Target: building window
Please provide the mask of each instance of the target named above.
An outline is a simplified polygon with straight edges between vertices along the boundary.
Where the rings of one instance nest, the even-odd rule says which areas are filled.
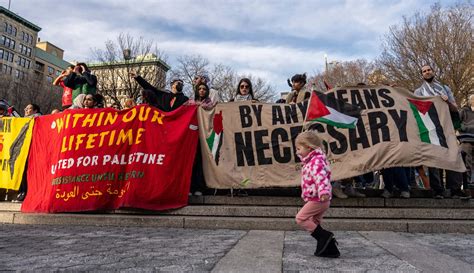
[[[8,25],[5,21],[4,26],[4,32],[7,32]]]
[[[10,43],[10,47],[13,51],[15,48],[15,41],[13,40],[12,39]]]
[[[56,76],[59,76],[61,73],[61,71],[59,70],[56,71]]]
[[[6,74],[10,74],[11,76],[12,72],[12,67],[5,64],[3,64],[2,71],[3,72]]]
[[[4,51],[3,55],[3,59],[10,62],[13,62],[14,54],[8,51]]]
[[[35,65],[35,69],[40,71],[43,72],[44,65],[40,63],[36,62]]]
[[[53,79],[51,76],[47,76],[47,82],[52,83]]]
[[[3,59],[4,51],[3,49],[0,49],[0,59]]]
[[[13,30],[12,35],[16,37],[17,32],[17,28],[15,27],[13,27]]]
[[[50,75],[54,73],[55,70],[53,70],[55,69],[49,66],[48,67],[48,74],[50,74]]]

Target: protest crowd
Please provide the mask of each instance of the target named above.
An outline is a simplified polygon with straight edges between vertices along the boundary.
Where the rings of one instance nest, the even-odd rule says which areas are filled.
[[[422,68],[420,72],[423,80],[420,87],[415,91],[415,95],[422,96],[440,96],[448,105],[453,119],[460,121],[459,134],[459,143],[467,170],[463,173],[429,167],[398,167],[384,169],[341,181],[332,181],[332,196],[339,198],[357,197],[362,198],[366,196],[358,190],[380,185],[380,177],[383,177],[384,192],[381,197],[388,198],[394,197],[397,193],[401,198],[410,198],[410,189],[420,187],[431,188],[434,198],[438,199],[447,198],[471,198],[467,187],[470,183],[473,158],[472,140],[474,139],[474,104],[474,95],[470,95],[468,104],[460,109],[456,104],[453,94],[449,87],[438,82],[431,67],[427,65]],[[127,98],[121,106],[114,104],[109,106],[118,109],[128,109],[140,104],[147,104],[165,112],[173,111],[183,105],[197,105],[207,110],[212,109],[217,103],[216,94],[217,90],[211,89],[209,77],[205,75],[196,75],[193,82],[194,98],[190,99],[182,93],[184,81],[177,78],[170,81],[170,90],[162,90],[153,86],[139,75],[131,71],[130,76],[143,88],[141,95],[136,101],[132,98]],[[90,71],[85,63],[78,63],[69,67],[54,80],[53,84],[62,87],[63,91],[62,102],[62,110],[54,109],[51,114],[71,109],[104,108],[106,104],[105,98],[97,92],[97,78]],[[285,99],[280,99],[276,103],[296,104],[309,99],[311,94],[305,74],[297,74],[287,81],[292,89]],[[254,96],[251,80],[243,77],[239,82],[234,97],[229,102],[249,101],[257,102]],[[200,158],[200,147],[194,164],[192,184],[190,193],[200,196],[206,187],[203,179]],[[4,100],[0,102],[0,117],[19,116],[14,107]],[[24,110],[24,117],[36,117],[42,114],[39,106],[32,102]],[[23,201],[26,191],[26,180],[19,191],[18,201]],[[238,195],[247,195],[246,191],[240,190]]]
[[[318,240],[318,248],[314,254],[318,256],[338,257],[337,242],[332,233],[321,228],[322,215],[329,206],[329,201],[332,197],[341,198],[353,197],[358,198],[366,197],[362,190],[372,188],[384,190],[380,197],[387,198],[398,197],[408,199],[412,189],[431,189],[433,198],[438,199],[448,198],[465,199],[471,198],[470,186],[473,160],[474,122],[474,94],[469,97],[468,104],[460,109],[456,103],[451,89],[436,80],[435,74],[428,64],[421,68],[420,87],[414,91],[415,96],[424,97],[439,96],[448,105],[454,126],[457,130],[458,142],[467,172],[460,172],[430,167],[396,167],[386,168],[351,178],[331,182],[331,172],[324,155],[324,148],[320,141],[311,139],[318,136],[306,136],[296,140],[296,152],[304,165],[302,172],[302,196],[307,203],[318,204],[324,202],[323,206],[304,207],[296,217],[297,223],[310,232],[313,237]],[[142,88],[139,99],[127,98],[122,105],[113,104],[109,106],[118,109],[129,109],[141,104],[152,106],[163,112],[171,112],[185,105],[193,105],[206,110],[212,110],[217,104],[216,94],[219,90],[214,90],[207,75],[195,75],[193,83],[194,98],[188,98],[183,92],[184,81],[178,78],[170,80],[170,90],[163,90],[152,85],[139,75],[131,71],[130,75]],[[54,109],[51,114],[64,113],[81,109],[106,108],[106,98],[97,92],[97,77],[93,75],[85,63],[80,63],[69,67],[54,80],[53,84],[63,88],[62,109]],[[288,82],[292,90],[286,97],[275,102],[288,105],[301,103],[311,98],[312,88],[307,82],[306,74],[295,74]],[[189,194],[199,196],[209,191],[204,178],[200,145],[198,141],[192,172]],[[234,96],[229,102],[244,102],[259,103],[254,94],[251,80],[243,77],[238,83]],[[0,103],[0,117],[16,117],[20,116],[13,106],[3,99]],[[24,110],[24,117],[34,118],[48,113],[42,113],[39,105],[32,101]],[[27,193],[27,180],[25,171],[16,201],[20,202],[24,200]],[[249,191],[240,188],[236,195],[243,196],[249,195]],[[314,164],[317,171],[310,168],[305,164]]]

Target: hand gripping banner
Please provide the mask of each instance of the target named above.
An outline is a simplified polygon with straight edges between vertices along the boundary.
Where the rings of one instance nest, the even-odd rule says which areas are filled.
[[[127,110],[119,111],[110,108],[98,109],[67,110],[63,113],[43,116],[36,119],[29,159],[28,176],[28,193],[22,207],[22,212],[56,212],[102,210],[130,207],[154,210],[161,210],[181,207],[187,205],[191,173],[198,140],[198,130],[196,114],[196,106],[183,106],[172,112],[162,112],[155,108],[141,105]]]

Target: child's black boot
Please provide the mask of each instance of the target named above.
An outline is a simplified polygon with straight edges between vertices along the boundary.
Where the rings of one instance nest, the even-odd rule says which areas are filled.
[[[323,257],[333,258],[337,258],[340,257],[340,253],[337,247],[338,243],[334,237],[330,242],[328,246],[325,251],[322,252],[320,256]]]
[[[313,237],[318,241],[316,250],[314,254],[315,256],[319,256],[325,251],[332,239],[333,239],[334,235],[332,232],[325,230],[319,225],[318,225],[311,235]]]

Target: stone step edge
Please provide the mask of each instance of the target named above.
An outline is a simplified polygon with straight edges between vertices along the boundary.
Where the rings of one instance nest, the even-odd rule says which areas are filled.
[[[81,214],[33,214],[11,213],[0,213],[0,223],[7,224],[75,225],[98,226],[162,227],[175,228],[218,229],[267,230],[300,230],[292,218],[228,217],[163,216],[96,215],[92,214],[87,215]],[[428,233],[461,233],[474,234],[474,221],[470,220],[426,220],[404,219],[341,219],[329,218],[324,220],[324,226],[329,230],[380,231],[417,232]]]
[[[459,208],[460,209],[442,208],[435,209],[427,208],[355,208],[331,207],[326,214],[324,218],[331,218],[372,219],[445,219],[474,220],[474,210]],[[134,209],[113,211],[116,214],[133,214],[156,215],[196,216],[233,217],[255,217],[270,218],[274,217],[285,218],[293,218],[300,209],[296,207],[278,206],[267,207],[251,206],[189,206],[179,209],[160,212],[146,211],[138,211]]]
[[[393,198],[388,199],[378,198],[359,198],[337,199],[331,200],[331,207],[356,208],[440,208],[455,208],[474,209],[474,200],[444,199],[438,200],[434,199],[418,198],[405,199]],[[189,206],[202,205],[229,205],[252,206],[268,207],[279,206],[285,206],[300,207],[304,204],[300,197],[277,197],[259,196],[237,197],[211,196],[193,196],[189,198]],[[21,203],[4,202],[0,202],[0,211],[20,211]]]
[[[389,207],[418,207],[422,208],[426,207],[455,208],[474,208],[474,200],[446,199],[418,198],[403,199],[401,198],[392,198],[386,199],[379,197],[368,197],[364,198],[351,198],[343,199],[333,198],[331,202],[331,207],[378,207],[382,208]],[[283,205],[290,206],[302,206],[305,202],[299,197],[258,196],[237,197],[217,196],[208,195],[204,196],[191,196],[189,199],[189,205],[248,205],[271,206]]]
[[[128,215],[149,216],[160,215],[179,216],[222,217],[250,217],[273,218],[293,218],[301,208],[281,206],[264,207],[254,206],[217,206],[196,206],[189,206],[178,209],[165,211],[153,211],[134,209],[124,209],[111,211],[97,212],[86,212],[68,213],[72,215],[88,215],[92,214],[99,215]],[[449,209],[441,208],[437,209],[423,208],[353,208],[331,207],[324,218],[355,219],[406,219],[457,220],[474,220],[474,210],[468,209]],[[21,213],[16,210],[8,210],[3,212]]]

